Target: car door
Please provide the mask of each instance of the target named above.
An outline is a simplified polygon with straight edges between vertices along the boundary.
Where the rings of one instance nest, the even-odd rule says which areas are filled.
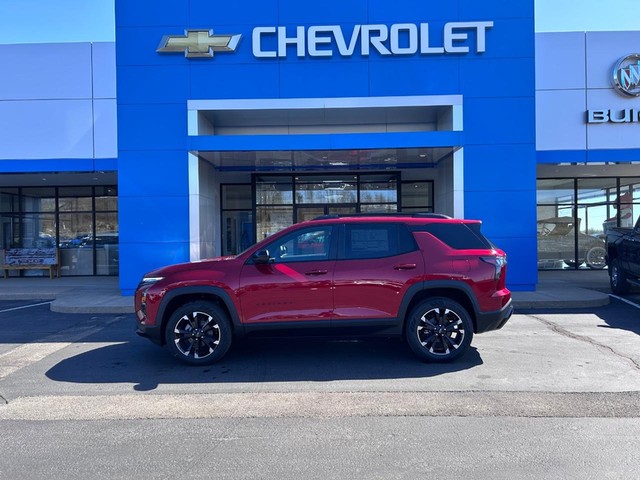
[[[257,263],[255,258],[248,260],[242,268],[238,293],[244,322],[248,324],[288,322],[300,321],[311,322],[329,321],[333,310],[332,278],[335,261],[335,242],[334,227],[330,225],[317,225],[296,231],[275,240],[264,248],[268,253],[268,263]]]
[[[339,326],[339,322],[392,319],[396,318],[404,295],[411,286],[423,279],[425,267],[423,257],[414,239],[404,223],[379,223],[359,222],[345,224],[342,231],[339,252],[334,271],[334,325]]]
[[[630,232],[624,235],[622,239],[622,258],[628,263],[623,267],[636,276],[640,276],[640,217],[635,225],[634,229]]]

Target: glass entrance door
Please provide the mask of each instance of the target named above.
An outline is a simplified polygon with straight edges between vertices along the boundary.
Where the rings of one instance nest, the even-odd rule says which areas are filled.
[[[290,174],[257,174],[253,176],[255,197],[255,224],[256,240],[258,241],[292,224],[325,215],[353,214],[361,212],[374,213],[399,211],[399,192],[400,176],[398,172],[376,173]]]

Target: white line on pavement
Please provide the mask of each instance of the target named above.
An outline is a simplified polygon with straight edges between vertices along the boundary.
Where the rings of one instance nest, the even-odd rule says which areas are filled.
[[[640,304],[638,304],[624,298],[617,296],[618,295],[609,294],[612,298],[616,299],[635,307],[636,308],[640,309]]]
[[[53,301],[50,301],[46,302],[34,304],[33,304],[17,307],[1,310],[0,309],[0,313],[2,313],[19,310],[34,307],[51,304],[52,302]]]

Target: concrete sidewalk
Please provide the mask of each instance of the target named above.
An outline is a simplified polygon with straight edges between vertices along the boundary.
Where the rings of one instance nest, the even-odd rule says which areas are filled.
[[[65,277],[53,279],[41,277],[26,277],[24,278],[0,278],[0,300],[52,300],[51,311],[63,313],[107,313],[111,314],[134,313],[133,297],[121,297],[117,277]],[[513,292],[514,305],[516,311],[520,309],[591,308],[609,304],[609,286],[608,271],[539,271],[539,283],[535,292]]]
[[[52,300],[51,307],[52,311],[63,313],[107,313],[111,314],[126,313],[134,313],[133,297],[123,297],[120,293],[118,277],[65,277],[50,279],[46,277],[0,278],[0,300]]]

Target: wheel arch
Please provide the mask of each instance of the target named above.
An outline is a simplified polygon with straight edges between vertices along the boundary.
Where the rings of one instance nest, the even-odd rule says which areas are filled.
[[[183,287],[169,291],[164,297],[158,310],[157,318],[160,319],[161,345],[166,345],[165,329],[168,321],[172,314],[181,306],[194,301],[208,301],[214,303],[224,310],[231,322],[232,331],[239,334],[242,330],[242,326],[239,319],[238,313],[228,293],[221,288],[210,286]]]
[[[415,285],[409,291],[402,302],[399,314],[399,318],[402,323],[402,333],[404,336],[404,331],[408,320],[408,316],[416,306],[422,301],[437,297],[445,297],[457,302],[466,309],[473,323],[474,332],[477,332],[477,317],[478,307],[471,287],[462,282],[452,281],[433,282],[429,281],[419,285]]]

